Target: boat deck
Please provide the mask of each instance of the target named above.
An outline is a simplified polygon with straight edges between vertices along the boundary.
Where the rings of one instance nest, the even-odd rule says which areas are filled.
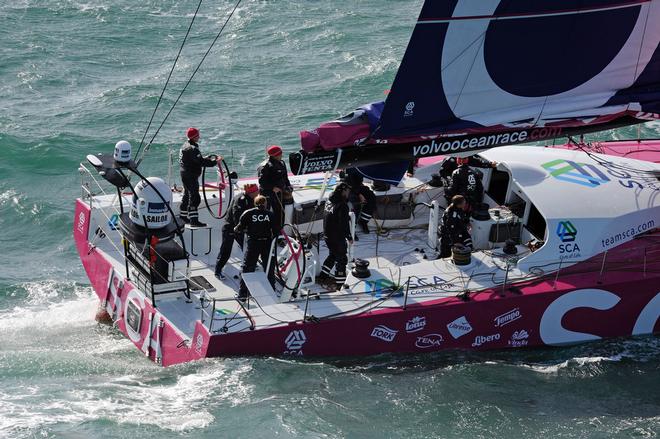
[[[302,288],[297,297],[281,303],[282,287],[278,285],[277,292],[267,287],[251,290],[251,298],[244,308],[235,300],[240,281],[241,249],[235,245],[230,259],[224,270],[227,279],[221,280],[214,276],[215,258],[220,244],[215,227],[211,228],[211,248],[208,254],[190,257],[190,279],[203,277],[211,286],[191,294],[193,300],[188,300],[182,292],[157,295],[157,308],[171,323],[188,336],[192,336],[196,321],[200,319],[211,328],[211,332],[230,332],[248,330],[253,322],[255,329],[281,325],[311,317],[325,317],[333,315],[350,315],[370,310],[425,303],[471,291],[485,290],[502,284],[507,276],[509,281],[527,276],[512,265],[512,258],[498,249],[479,251],[472,253],[472,262],[466,266],[457,266],[449,259],[436,259],[435,252],[426,244],[427,230],[421,218],[416,224],[388,229],[372,230],[370,234],[357,233],[359,239],[353,246],[353,256],[368,261],[371,275],[367,281],[356,278],[349,270],[346,284],[347,288],[332,292],[317,284]],[[118,272],[125,272],[123,254],[119,245],[119,232],[115,231],[97,243],[97,249],[104,251]],[[325,245],[319,244],[320,262],[328,255]],[[519,252],[513,261],[522,257],[530,251],[519,245]],[[259,265],[256,272],[265,278]],[[201,228],[194,233],[209,233]],[[191,234],[187,226],[186,237]],[[209,324],[213,312],[213,323]],[[246,318],[246,311],[252,319]]]

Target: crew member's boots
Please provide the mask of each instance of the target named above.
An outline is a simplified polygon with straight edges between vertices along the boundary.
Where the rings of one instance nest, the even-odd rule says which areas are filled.
[[[208,224],[199,221],[198,218],[193,218],[191,219],[190,219],[189,223],[191,227],[206,227],[207,225]]]
[[[331,277],[326,274],[326,273],[322,271],[319,275],[319,276],[316,277],[315,282],[320,285],[324,285],[328,283],[331,279]]]
[[[191,227],[204,227],[208,226],[206,224],[199,221],[198,216],[198,212],[197,208],[190,207],[188,213],[189,223]]]

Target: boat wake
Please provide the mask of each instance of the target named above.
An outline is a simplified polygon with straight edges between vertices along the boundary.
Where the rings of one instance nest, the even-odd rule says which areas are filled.
[[[23,283],[10,290],[20,301],[20,305],[0,311],[0,332],[4,335],[0,352],[0,378],[0,395],[0,436],[33,436],[58,430],[60,426],[92,422],[120,424],[150,425],[166,430],[179,432],[207,427],[216,419],[211,411],[218,403],[231,408],[248,400],[253,387],[245,378],[253,370],[248,360],[202,362],[166,369],[160,368],[147,360],[136,359],[132,345],[113,328],[99,325],[93,319],[99,302],[90,287],[50,280]],[[29,385],[14,378],[29,375]]]
[[[220,402],[232,406],[246,399],[252,387],[243,383],[244,377],[252,369],[248,364],[237,367],[216,363],[195,367],[188,373],[172,376],[173,368],[169,373],[159,369],[155,374],[151,373],[123,375],[99,380],[92,375],[74,377],[71,384],[63,386],[58,382],[51,380],[46,384],[37,383],[22,390],[10,387],[0,391],[0,403],[4,409],[0,417],[0,431],[9,434],[55,430],[59,424],[77,424],[97,421],[118,424],[150,425],[165,430],[180,432],[208,427],[216,418],[210,411]]]

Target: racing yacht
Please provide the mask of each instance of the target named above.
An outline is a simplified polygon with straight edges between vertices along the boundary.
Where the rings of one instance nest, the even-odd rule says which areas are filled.
[[[448,2],[425,2],[387,101],[362,106],[345,117],[301,133],[301,149],[290,154],[293,201],[285,206],[286,224],[271,246],[277,279],[273,287],[264,272],[240,273],[242,253],[236,245],[221,281],[213,275],[224,217],[233,196],[257,178],[235,179],[227,167],[218,170],[218,180],[201,186],[206,208],[199,214],[206,227],[191,227],[176,220],[181,197],[174,180],[143,176],[130,151],[119,148],[113,154],[90,154],[81,166],[82,194],[76,202],[73,233],[78,253],[103,310],[146,357],[165,366],[207,357],[243,355],[363,356],[386,352],[415,353],[451,349],[502,349],[573,344],[604,338],[653,334],[660,329],[660,142],[652,140],[586,143],[571,136],[660,119],[660,27],[643,25],[660,20],[660,0],[544,3],[452,0]],[[315,282],[327,251],[322,242],[323,207],[343,168],[356,168],[376,194],[377,208],[370,225],[374,233],[360,234],[349,250],[350,272],[343,288],[331,291]],[[439,219],[447,203],[440,168],[447,156],[465,156],[477,153],[497,167],[481,170],[485,202],[473,211],[470,221],[473,252],[439,259]],[[245,303],[235,297],[242,278],[251,296]],[[608,28],[607,42],[595,41],[592,27]],[[569,67],[558,68],[549,53],[560,55]],[[570,137],[566,145],[550,145],[550,139]],[[574,40],[561,37],[563,29],[572,29]],[[414,175],[406,174],[411,162],[417,163]]]

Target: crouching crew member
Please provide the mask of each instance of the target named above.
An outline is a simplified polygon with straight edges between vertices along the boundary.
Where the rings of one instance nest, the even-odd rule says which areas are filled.
[[[342,181],[334,190],[330,196],[325,208],[324,222],[323,226],[326,245],[330,253],[323,263],[321,274],[318,279],[319,284],[325,284],[332,289],[341,288],[344,284],[346,280],[346,268],[348,261],[348,250],[347,241],[352,245],[352,237],[350,231],[350,222],[349,211],[347,203],[350,189],[348,185]],[[334,279],[331,273],[334,266],[335,270]]]
[[[227,216],[226,221],[222,229],[222,244],[217,259],[215,269],[215,275],[221,279],[226,279],[222,271],[230,257],[234,241],[236,241],[241,249],[243,249],[243,233],[237,234],[233,230],[239,223],[241,217],[244,212],[254,207],[254,200],[258,193],[258,186],[255,184],[245,184],[244,191],[240,196],[234,198],[231,203]]]
[[[354,210],[358,223],[365,234],[369,234],[369,229],[368,224],[371,219],[376,208],[376,197],[374,193],[370,188],[363,184],[363,177],[356,169],[350,168],[346,170],[346,182],[350,187],[349,201],[353,202]]]
[[[189,222],[191,226],[198,227],[203,227],[207,225],[200,222],[198,218],[198,207],[201,201],[199,193],[199,184],[198,179],[202,172],[202,167],[211,167],[222,161],[222,156],[217,157],[213,156],[203,157],[200,152],[198,143],[200,136],[199,129],[191,127],[186,132],[188,140],[181,148],[179,155],[180,173],[184,189],[184,193],[180,205],[180,217],[185,222]]]
[[[275,145],[270,145],[266,150],[268,157],[260,166],[258,170],[260,193],[268,199],[270,207],[275,214],[276,224],[276,228],[279,232],[284,222],[284,214],[283,201],[285,192],[292,193],[292,187],[289,180],[286,166],[282,159],[282,147]]]
[[[450,204],[445,211],[442,217],[440,245],[440,257],[445,258],[451,256],[451,248],[458,243],[472,249],[472,240],[467,227],[467,216],[465,212],[466,206],[466,199],[461,195],[455,195],[452,199]]]
[[[254,199],[255,207],[245,211],[241,216],[237,225],[234,229],[235,234],[239,234],[245,232],[247,235],[247,240],[242,267],[242,273],[250,273],[254,272],[256,268],[257,260],[261,258],[262,267],[266,270],[270,256],[271,241],[280,230],[275,228],[275,221],[274,214],[265,208],[267,201],[264,196],[260,195]],[[239,299],[244,300],[248,298],[249,293],[245,282],[241,280],[239,291]],[[274,260],[270,265],[268,276],[269,281],[273,284],[273,276],[275,265]]]
[[[468,158],[457,157],[458,168],[452,174],[451,186],[445,191],[445,195],[448,200],[453,199],[454,196],[461,195],[465,198],[468,204],[469,211],[474,205],[483,201],[483,195],[484,189],[481,180],[474,170],[471,169],[468,164],[469,160]]]

